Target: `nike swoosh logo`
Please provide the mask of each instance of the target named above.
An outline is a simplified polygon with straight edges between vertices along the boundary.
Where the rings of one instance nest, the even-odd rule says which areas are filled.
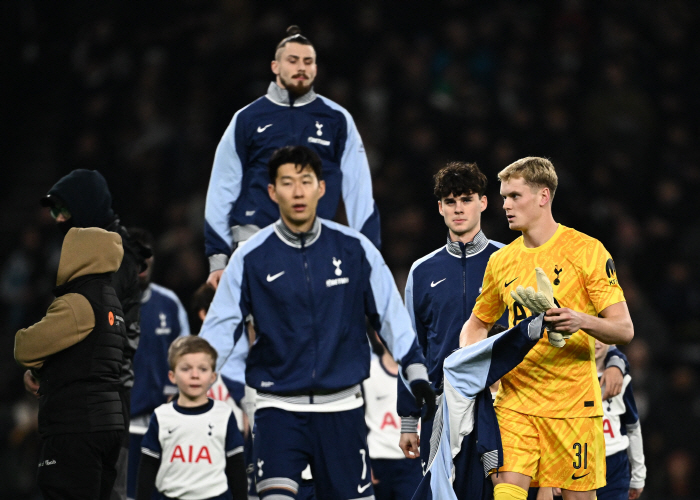
[[[172,433],[173,431],[177,429],[177,427],[176,427],[172,429],[168,429],[168,433]]]
[[[571,479],[573,480],[577,480],[582,478],[590,474],[590,472],[581,476],[576,476],[575,473],[572,474]]]
[[[362,493],[371,485],[371,482],[363,486],[358,485],[357,491],[361,494]]]
[[[281,276],[286,272],[284,271],[281,272],[271,276],[269,273],[267,276],[267,282],[271,282],[275,280]]]
[[[512,280],[509,282],[508,283],[506,280],[505,285],[506,288],[519,278],[520,277],[516,277],[516,278]]]
[[[436,286],[442,282],[446,280],[446,278],[443,279],[439,281],[435,282],[432,282],[431,280],[431,287],[435,287]]]
[[[257,131],[258,133],[262,133],[264,131],[268,128],[272,126],[274,124],[269,124],[263,127],[258,126]]]

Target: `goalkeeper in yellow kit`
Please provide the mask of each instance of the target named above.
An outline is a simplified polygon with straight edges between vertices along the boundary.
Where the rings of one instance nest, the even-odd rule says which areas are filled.
[[[514,162],[499,173],[500,189],[510,229],[521,231],[523,235],[491,256],[485,272],[482,292],[460,335],[460,346],[468,345],[486,338],[489,329],[508,307],[511,327],[535,312],[523,306],[529,304],[527,287],[533,287],[529,294],[551,282],[553,308],[548,309],[544,318],[548,327],[547,340],[543,339],[528,353],[523,362],[501,379],[501,386],[494,402],[502,439],[504,464],[493,477],[495,500],[525,500],[531,481],[538,482],[540,487],[560,487],[565,500],[594,500],[596,489],[605,485],[605,448],[602,426],[601,396],[594,356],[594,338],[608,344],[627,344],[634,337],[633,326],[611,256],[599,241],[575,230],[556,223],[552,214],[552,202],[557,186],[557,175],[551,162],[545,158],[529,157]]]

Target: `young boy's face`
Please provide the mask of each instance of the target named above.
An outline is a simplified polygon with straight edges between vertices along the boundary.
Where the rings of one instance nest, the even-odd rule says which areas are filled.
[[[600,341],[596,339],[595,342],[595,358],[597,361],[604,358],[607,354],[608,350],[610,346],[607,344],[605,344]]]
[[[169,371],[169,378],[171,382],[177,385],[181,397],[196,403],[205,403],[207,399],[206,394],[210,387],[216,381],[216,374],[213,368],[213,361],[210,355],[205,353],[190,353],[183,355],[178,359],[174,370]]]

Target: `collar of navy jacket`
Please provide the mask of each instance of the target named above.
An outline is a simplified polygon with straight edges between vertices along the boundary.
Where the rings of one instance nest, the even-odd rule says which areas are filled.
[[[297,107],[308,104],[316,99],[317,95],[312,87],[307,93],[294,99],[287,90],[281,87],[275,82],[270,82],[266,96],[269,100],[276,104],[280,105]]]
[[[477,254],[485,249],[489,243],[488,239],[481,230],[475,235],[472,241],[465,244],[458,241],[452,241],[448,232],[446,250],[452,255],[456,257],[462,257],[461,245],[465,246],[465,256],[468,257]]]
[[[316,217],[310,230],[306,232],[295,233],[288,228],[280,218],[274,225],[274,231],[283,242],[290,246],[297,248],[302,248],[302,240],[304,246],[309,246],[316,242],[320,236],[322,227],[322,225],[318,217]]]

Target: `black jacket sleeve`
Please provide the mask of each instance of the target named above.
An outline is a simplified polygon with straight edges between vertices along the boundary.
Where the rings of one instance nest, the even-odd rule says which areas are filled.
[[[160,459],[141,453],[137,479],[136,500],[150,500],[155,484],[156,478],[160,465]]]
[[[124,255],[120,268],[112,275],[112,285],[121,303],[127,330],[127,345],[124,352],[124,364],[122,376],[122,380],[126,387],[131,387],[133,383],[133,358],[138,345],[140,333],[140,312],[141,292],[138,276],[140,272],[146,268],[146,259],[151,256],[150,250],[131,238],[129,234],[123,226],[116,222],[106,229],[117,232],[122,236]]]
[[[228,458],[227,459],[225,472],[227,477],[229,489],[232,494],[233,500],[247,500],[248,497],[247,492],[248,487],[244,457],[244,453],[238,453]]]

